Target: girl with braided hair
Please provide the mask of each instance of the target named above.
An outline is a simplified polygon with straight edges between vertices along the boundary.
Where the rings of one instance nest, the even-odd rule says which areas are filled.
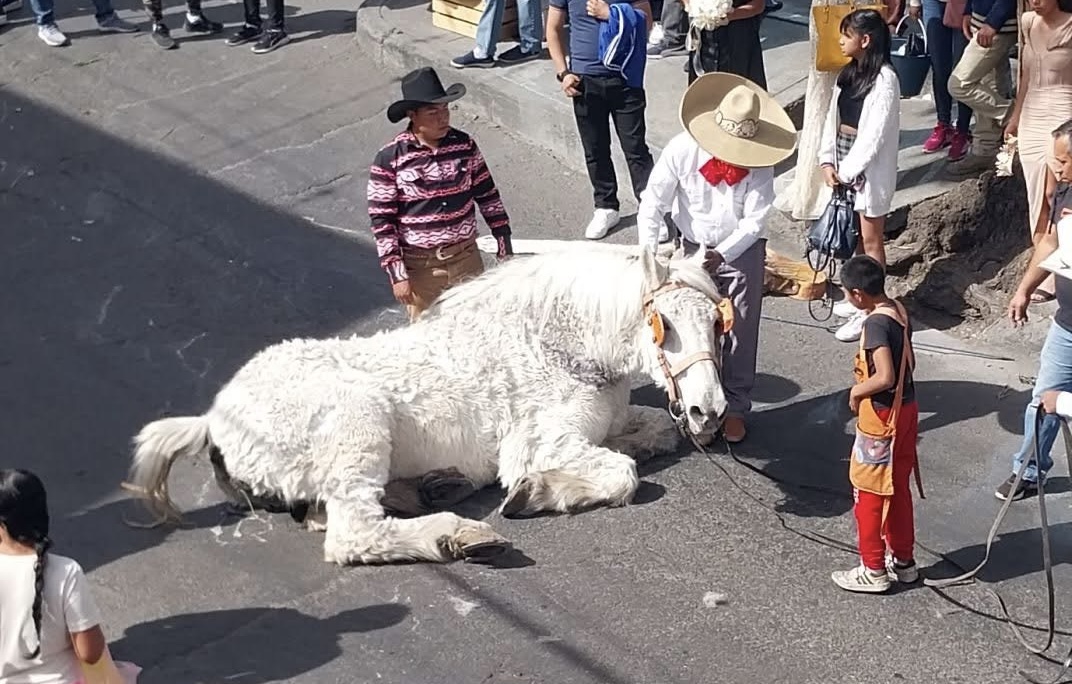
[[[45,487],[36,475],[26,470],[0,469],[0,684],[75,684],[83,679],[82,663],[92,665],[104,658],[106,646],[99,613],[82,569],[76,561],[50,552],[49,517]]]

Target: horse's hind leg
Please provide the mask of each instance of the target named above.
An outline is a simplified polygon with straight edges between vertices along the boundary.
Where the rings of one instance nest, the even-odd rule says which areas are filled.
[[[574,512],[602,505],[613,507],[625,505],[631,501],[639,485],[635,460],[628,455],[594,445],[582,436],[569,434],[539,443],[527,458],[511,459],[514,463],[532,463],[531,467],[521,470],[502,468],[502,482],[508,493],[501,507],[503,516],[529,515],[544,511],[563,512]]]
[[[620,419],[615,421],[602,445],[608,449],[631,455],[639,464],[655,456],[675,453],[680,443],[680,433],[666,410],[637,405],[628,405],[621,415]]]

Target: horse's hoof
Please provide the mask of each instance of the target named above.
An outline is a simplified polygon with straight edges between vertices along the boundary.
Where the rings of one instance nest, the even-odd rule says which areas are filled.
[[[517,483],[512,491],[509,492],[500,509],[501,513],[504,517],[509,517],[521,514],[529,505],[533,493],[534,483],[530,478],[526,477]]]
[[[461,529],[450,541],[454,557],[472,563],[485,563],[490,562],[511,550],[512,544],[489,527],[485,528],[477,527]]]
[[[435,511],[451,507],[477,492],[476,487],[470,479],[452,468],[446,471],[431,473],[423,478],[420,485],[420,494],[424,504]]]

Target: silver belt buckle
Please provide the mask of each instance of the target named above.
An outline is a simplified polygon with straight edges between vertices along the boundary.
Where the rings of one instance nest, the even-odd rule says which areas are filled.
[[[435,253],[436,258],[440,261],[446,261],[449,257],[443,255],[442,250],[446,247],[442,245],[437,247]]]

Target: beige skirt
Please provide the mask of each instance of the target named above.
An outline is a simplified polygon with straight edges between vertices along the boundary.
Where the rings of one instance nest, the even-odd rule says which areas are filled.
[[[1017,150],[1023,169],[1028,199],[1028,227],[1032,234],[1040,228],[1040,221],[1045,221],[1047,178],[1057,170],[1057,163],[1053,155],[1053,130],[1072,117],[1072,89],[1060,88],[1041,88],[1029,92],[1024,103],[1017,136]],[[1044,231],[1047,226],[1044,222],[1041,227]]]

